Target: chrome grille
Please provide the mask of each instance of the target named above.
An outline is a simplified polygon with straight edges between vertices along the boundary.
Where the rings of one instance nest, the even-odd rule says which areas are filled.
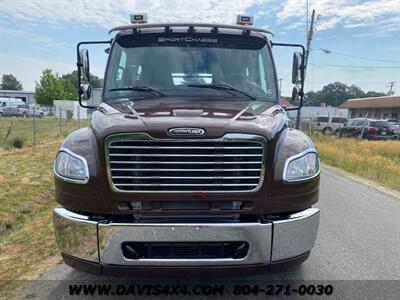
[[[204,191],[211,192],[241,192],[257,190],[262,182],[264,169],[264,158],[265,138],[258,136],[243,134],[227,134],[223,138],[214,140],[194,139],[154,139],[146,134],[121,134],[112,136],[106,140],[106,152],[109,177],[114,190],[129,192],[200,192]]]

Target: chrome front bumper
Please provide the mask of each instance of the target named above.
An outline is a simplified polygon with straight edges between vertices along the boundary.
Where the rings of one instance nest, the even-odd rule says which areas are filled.
[[[199,224],[187,223],[121,223],[92,221],[89,217],[71,212],[63,208],[55,208],[54,213],[54,223],[57,242],[62,253],[91,262],[111,265],[144,266],[227,266],[262,264],[268,264],[292,258],[306,253],[312,249],[316,239],[319,223],[319,210],[315,208],[310,208],[295,214],[290,215],[284,218],[262,223],[257,222],[251,223],[203,223]],[[210,259],[128,259],[123,256],[121,244],[128,241],[141,242],[200,242],[245,241],[249,243],[249,249],[247,254],[244,258],[236,259],[230,258]]]

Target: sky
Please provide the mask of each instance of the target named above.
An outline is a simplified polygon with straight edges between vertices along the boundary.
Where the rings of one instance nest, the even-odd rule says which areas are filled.
[[[111,39],[107,32],[111,27],[129,24],[129,13],[148,13],[149,22],[208,22],[235,24],[237,14],[255,15],[255,26],[266,28],[274,32],[273,41],[306,44],[307,6],[309,19],[314,8],[317,16],[308,65],[305,91],[317,90],[329,83],[336,81],[357,85],[366,91],[388,92],[391,81],[395,83],[393,89],[396,95],[400,95],[400,0],[308,0],[178,0],[54,0],[0,0],[0,74],[14,74],[22,83],[25,90],[33,90],[44,68],[50,68],[55,72],[61,74],[72,72],[76,67],[76,44],[80,41]],[[274,53],[278,76],[282,81],[282,95],[290,95],[291,87],[291,65],[293,48],[275,48]],[[105,46],[89,46],[92,73],[103,77],[107,56],[103,51]]]

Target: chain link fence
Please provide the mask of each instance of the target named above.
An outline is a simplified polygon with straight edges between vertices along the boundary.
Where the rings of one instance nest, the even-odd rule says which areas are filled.
[[[19,148],[23,147],[51,141],[66,136],[71,132],[82,127],[86,127],[90,124],[88,119],[81,119],[79,115],[74,120],[68,111],[58,110],[54,116],[39,115],[34,113],[17,116],[6,116],[0,117],[0,148]]]

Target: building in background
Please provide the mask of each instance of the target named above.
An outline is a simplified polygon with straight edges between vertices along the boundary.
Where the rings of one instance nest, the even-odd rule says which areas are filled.
[[[347,118],[349,114],[349,109],[327,106],[329,107],[311,106],[303,106],[301,109],[301,119],[314,119],[315,117],[322,116],[337,116],[345,118]],[[287,114],[290,119],[295,120],[297,115],[297,111],[287,111]]]
[[[345,108],[350,110],[350,114],[351,118],[367,117],[377,119],[387,119],[391,118],[399,120],[400,115],[400,96],[385,96],[381,97],[360,98],[348,100],[339,107]]]
[[[7,90],[0,90],[0,97],[3,98],[14,98],[21,99],[25,104],[30,105],[36,105],[35,94],[35,92],[33,91],[25,91]]]
[[[54,114],[55,118],[70,119],[75,119],[73,120],[82,119],[88,119],[88,116],[87,109],[80,107],[78,101],[68,100],[54,100]],[[86,101],[82,103],[86,105]]]

